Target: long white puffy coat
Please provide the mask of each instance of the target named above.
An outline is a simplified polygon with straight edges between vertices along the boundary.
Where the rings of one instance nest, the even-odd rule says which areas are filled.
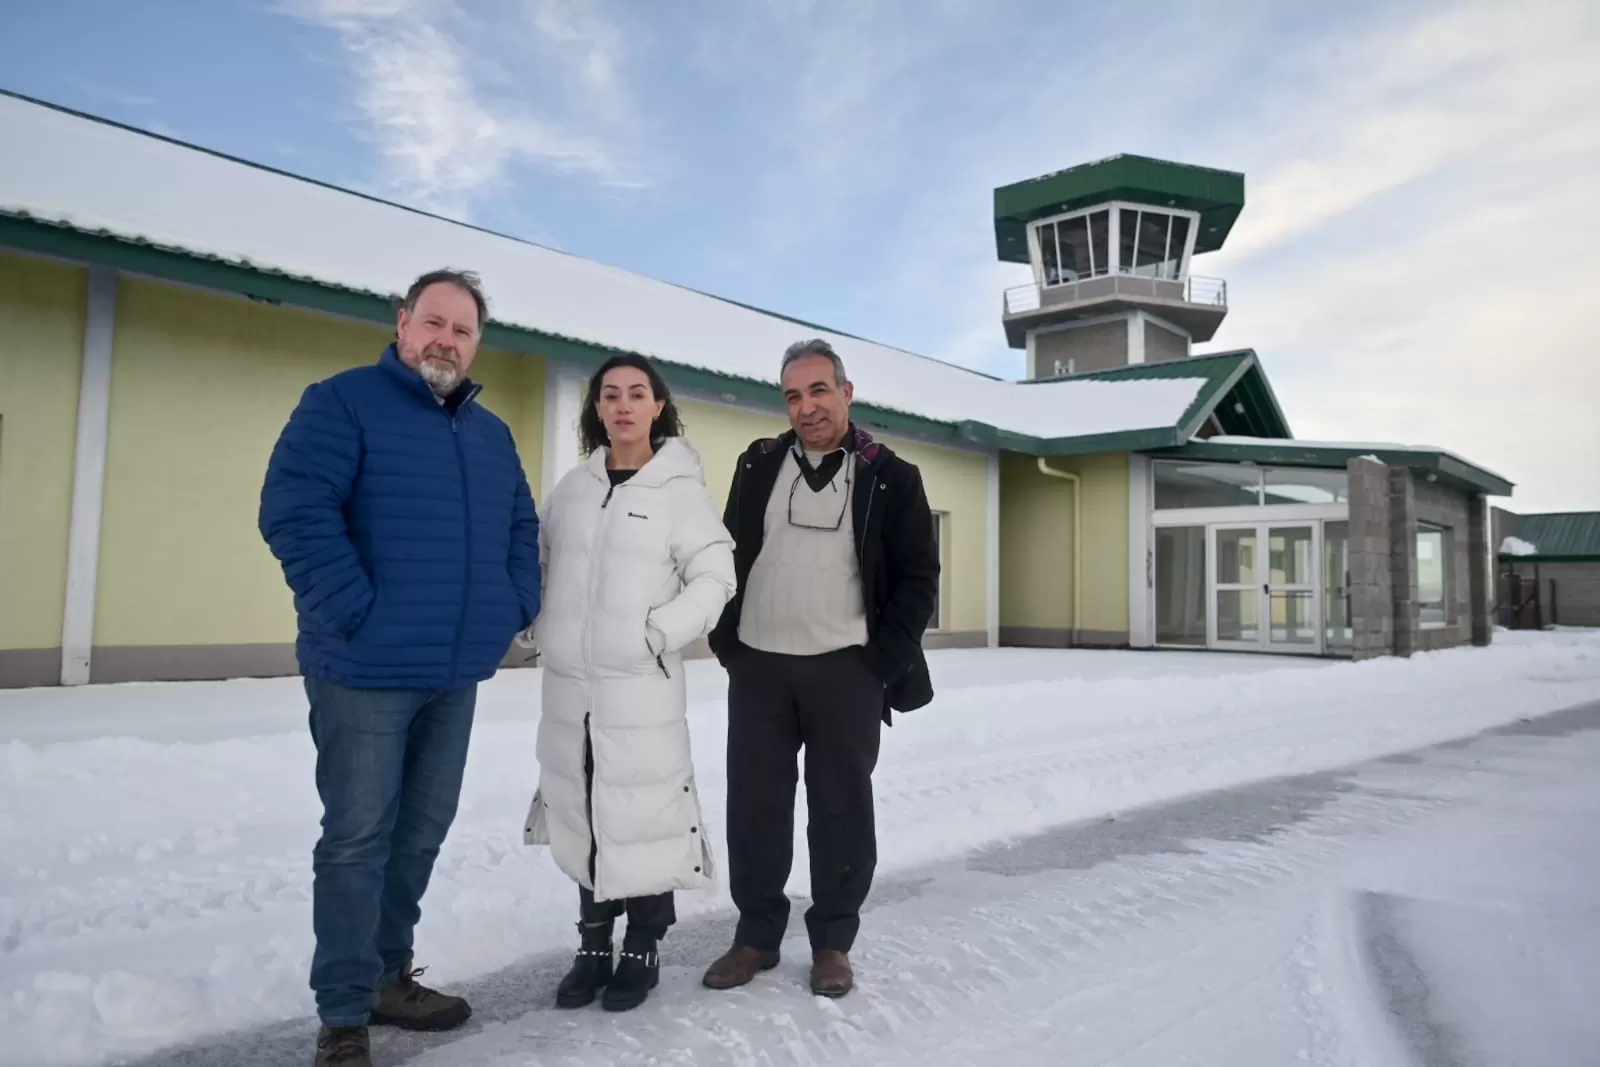
[[[603,901],[708,886],[714,879],[712,853],[702,821],[691,757],[681,650],[711,630],[737,587],[731,538],[711,500],[698,453],[681,438],[668,438],[646,465],[620,486],[611,487],[603,449],[563,477],[546,501],[541,526],[542,608],[533,631],[543,667],[542,712],[537,741],[540,778],[525,827],[526,844],[548,844],[560,869]],[[585,745],[593,745],[593,789],[586,788]],[[595,848],[595,876],[590,883],[591,840]]]

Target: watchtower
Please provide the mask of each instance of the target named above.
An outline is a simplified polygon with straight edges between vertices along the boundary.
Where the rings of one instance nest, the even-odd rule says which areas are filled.
[[[1211,340],[1228,311],[1226,283],[1190,274],[1193,256],[1220,249],[1244,204],[1243,174],[1129,155],[1120,155],[995,189],[994,212],[997,254],[1002,261],[1030,264],[1034,282],[1005,291],[1003,321],[1009,346],[1027,350],[1029,377],[1050,378],[1132,364],[1186,358],[1192,343]]]

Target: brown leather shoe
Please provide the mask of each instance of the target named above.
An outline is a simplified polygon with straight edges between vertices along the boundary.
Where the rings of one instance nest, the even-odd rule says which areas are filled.
[[[314,1067],[373,1067],[370,1052],[369,1035],[367,1026],[333,1027],[322,1026],[318,1034]]]
[[[706,987],[720,990],[731,989],[748,983],[754,979],[759,972],[773,969],[780,963],[779,951],[765,951],[736,943],[707,969],[703,977],[703,983]]]
[[[837,950],[825,949],[815,951],[811,976],[811,990],[816,995],[831,998],[842,997],[853,989],[853,973],[847,954]]]
[[[376,1026],[389,1026],[418,1031],[443,1031],[453,1029],[465,1023],[472,1013],[464,998],[441,993],[421,985],[415,979],[424,969],[407,966],[402,968],[394,981],[379,986],[376,1004],[370,1013],[369,1024]]]

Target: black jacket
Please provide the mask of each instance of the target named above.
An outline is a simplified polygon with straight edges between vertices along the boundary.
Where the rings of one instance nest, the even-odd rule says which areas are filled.
[[[852,503],[853,528],[866,605],[869,640],[863,651],[872,670],[885,684],[884,721],[890,721],[890,710],[912,711],[932,701],[933,691],[921,642],[936,603],[940,571],[931,512],[918,468],[852,425],[849,446],[858,464]],[[708,639],[713,652],[725,666],[743,649],[737,634],[745,585],[763,544],[765,512],[787,452],[796,444],[792,430],[777,438],[757,440],[742,455],[735,470],[723,521],[734,538],[738,590]]]

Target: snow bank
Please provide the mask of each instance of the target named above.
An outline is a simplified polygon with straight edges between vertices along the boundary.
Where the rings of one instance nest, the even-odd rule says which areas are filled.
[[[299,684],[287,680],[0,693],[0,738],[0,761],[0,1028],[0,1065],[88,1064],[155,1049],[211,1032],[308,1015],[310,857],[319,815]],[[1192,792],[1330,767],[1438,741],[1600,697],[1600,633],[1502,635],[1493,647],[1358,664],[1179,654],[946,651],[932,657],[939,699],[886,732],[876,783],[881,864],[886,874],[1007,838]],[[484,687],[460,812],[425,902],[418,953],[442,985],[570,943],[576,892],[543,852],[520,845],[521,819],[534,784],[538,675],[507,671]],[[723,678],[715,665],[698,661],[690,672],[692,735],[708,822],[720,855],[725,804]],[[728,910],[721,890],[680,897],[681,915]],[[793,893],[805,892],[804,819],[799,819]]]
[[[1538,546],[1514,536],[1509,536],[1504,539],[1500,548],[1500,554],[1523,557],[1527,556],[1533,556],[1538,554]]]

